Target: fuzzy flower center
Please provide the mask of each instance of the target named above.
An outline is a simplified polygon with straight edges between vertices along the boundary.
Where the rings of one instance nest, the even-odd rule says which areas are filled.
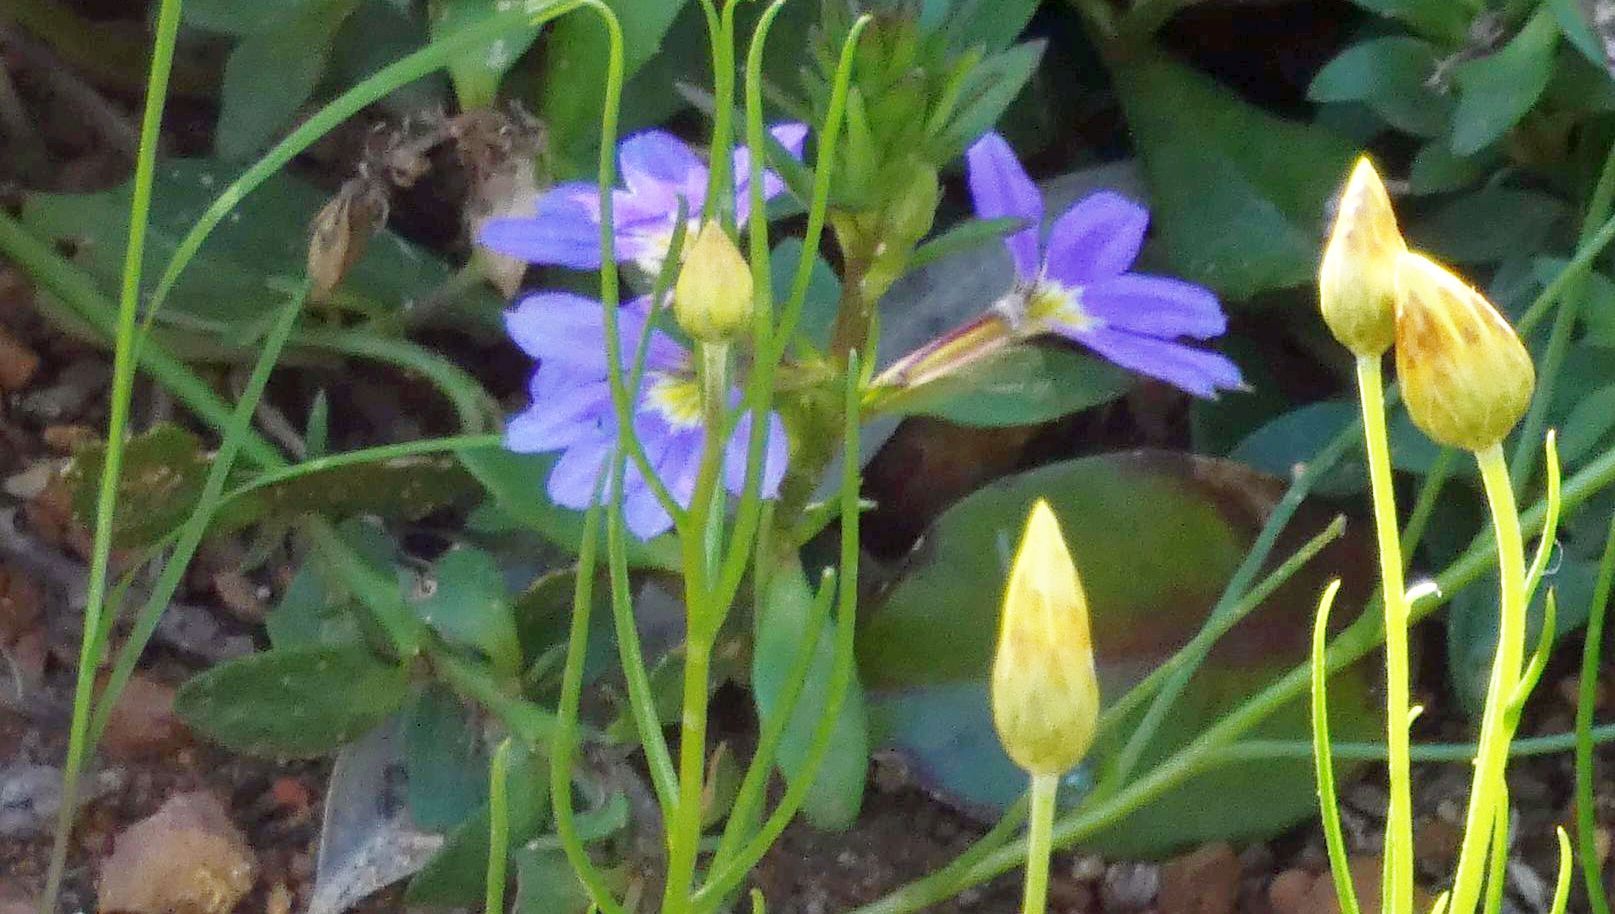
[[[695,377],[666,373],[650,374],[646,400],[648,407],[654,410],[673,426],[686,428],[700,425],[702,418],[701,388]]]
[[[1067,287],[1047,279],[1041,279],[1031,287],[1026,300],[1026,314],[1028,320],[1043,325],[1058,323],[1079,332],[1097,328],[1103,324],[1102,320],[1088,312],[1082,307],[1081,287]]]

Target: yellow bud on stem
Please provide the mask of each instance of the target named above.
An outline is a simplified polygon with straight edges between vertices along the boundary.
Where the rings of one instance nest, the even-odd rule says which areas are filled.
[[[726,232],[716,222],[708,221],[701,229],[690,248],[678,275],[674,291],[674,315],[680,327],[694,339],[714,343],[728,341],[747,326],[752,316],[754,290],[750,267]]]
[[[1359,158],[1341,195],[1331,233],[1321,263],[1319,277],[1320,304],[1323,316],[1335,338],[1358,356],[1379,356],[1391,345],[1394,335],[1396,292],[1395,277],[1398,257],[1406,251],[1386,188],[1367,156]]]
[[[994,722],[1004,748],[1016,764],[1033,775],[1058,776],[1078,764],[1090,748],[1098,721],[1100,696],[1091,641],[1087,603],[1078,573],[1051,507],[1041,498],[1033,507],[1006,585],[998,646],[991,677],[991,700]]]
[[[1511,326],[1484,296],[1444,267],[1423,255],[1409,252],[1400,257],[1397,270],[1398,300],[1395,341],[1397,369],[1407,407],[1416,425],[1438,443],[1480,452],[1501,442],[1528,409],[1534,388],[1534,370],[1530,355]]]

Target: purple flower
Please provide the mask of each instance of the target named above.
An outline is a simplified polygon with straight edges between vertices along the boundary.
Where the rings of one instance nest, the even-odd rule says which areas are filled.
[[[613,216],[617,262],[634,264],[652,276],[659,271],[676,229],[680,198],[684,201],[691,233],[698,229],[709,177],[709,167],[683,142],[664,131],[650,130],[625,138],[618,147],[618,161],[625,187],[613,191]],[[557,183],[538,199],[533,217],[489,220],[479,234],[479,243],[500,253],[536,264],[556,265],[576,269],[600,268],[600,212],[598,188],[593,181]],[[737,147],[732,155],[736,218],[744,223],[749,211],[750,150]],[[808,128],[801,124],[789,123],[772,127],[771,135],[795,156],[800,157]],[[772,199],[784,190],[784,182],[772,171],[764,171],[764,199]]]
[[[991,132],[972,145],[967,154],[968,181],[977,214],[984,219],[1011,217],[1023,220],[1027,226],[1004,238],[1017,273],[1017,287],[997,306],[1032,331],[1049,330],[1089,348],[1122,367],[1163,380],[1199,397],[1214,397],[1217,391],[1243,388],[1238,366],[1219,354],[1177,342],[1181,338],[1206,340],[1224,333],[1227,321],[1214,294],[1209,289],[1177,279],[1130,272],[1144,239],[1149,217],[1144,207],[1116,193],[1101,190],[1086,197],[1056,218],[1043,238],[1043,200],[1004,138]]]
[[[548,292],[526,296],[506,313],[506,326],[514,342],[540,363],[530,382],[531,405],[510,419],[504,436],[507,449],[520,453],[563,451],[548,477],[547,491],[554,503],[580,511],[591,506],[598,477],[618,443],[619,424],[611,399],[601,302],[570,293]],[[666,333],[652,329],[647,345],[644,377],[633,407],[633,429],[650,463],[675,499],[686,508],[694,494],[704,441],[700,391],[687,350]],[[633,460],[628,461],[624,476],[623,503],[627,528],[642,540],[667,531],[673,523]],[[779,416],[770,414],[761,483],[764,497],[776,496],[787,461],[787,443]],[[730,491],[738,493],[744,482],[751,415],[738,418],[724,454],[724,483]],[[617,317],[624,361],[630,361],[651,309],[648,296],[624,304]]]

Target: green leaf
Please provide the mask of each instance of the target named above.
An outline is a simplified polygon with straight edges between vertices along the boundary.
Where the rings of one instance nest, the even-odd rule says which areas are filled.
[[[1551,78],[1559,31],[1551,12],[1540,8],[1513,39],[1496,53],[1460,64],[1453,69],[1454,80],[1459,89],[1459,101],[1453,115],[1452,150],[1461,155],[1471,154],[1498,140],[1532,108]]]
[[[923,29],[940,28],[946,34],[948,48],[958,54],[978,47],[989,54],[1007,47],[1025,28],[1038,5],[1037,0],[922,0],[919,15]]]
[[[470,906],[482,902],[489,847],[490,828],[488,807],[485,801],[480,808],[450,833],[442,848],[411,882],[406,893],[406,902],[411,905],[446,907]],[[540,832],[548,820],[550,799],[547,758],[535,755],[518,742],[513,743],[507,793],[510,849],[520,848]]]
[[[769,570],[767,591],[757,611],[752,664],[753,697],[763,725],[785,711],[778,704],[804,639],[813,598],[799,564],[790,559]],[[838,830],[850,827],[859,812],[867,775],[870,745],[864,694],[855,675],[831,731],[830,743],[802,808],[807,821],[822,829]],[[815,646],[807,678],[779,748],[776,764],[789,782],[799,777],[807,757],[813,733],[823,713],[828,696],[834,665],[835,620],[831,614]]]
[[[432,569],[432,585],[428,596],[415,602],[413,607],[420,618],[450,642],[467,645],[484,653],[500,676],[513,676],[520,672],[521,649],[501,570],[490,554],[474,548],[461,547],[452,549],[437,560]]]
[[[200,498],[211,461],[202,453],[200,441],[190,432],[170,423],[162,423],[126,442],[118,487],[117,509],[113,517],[112,542],[115,548],[145,547],[162,539],[185,521]],[[105,459],[105,445],[96,443],[77,452],[63,475],[72,497],[74,516],[80,523],[93,528],[100,480]]]
[[[1461,264],[1494,263],[1522,253],[1543,250],[1556,228],[1568,219],[1570,211],[1562,201],[1541,192],[1494,185],[1488,186],[1453,199],[1434,212],[1405,227],[1411,242],[1447,261]]]
[[[221,108],[215,133],[217,152],[226,161],[242,160],[262,150],[312,95],[324,72],[334,34],[356,7],[358,0],[307,0],[268,19],[257,29],[245,35],[235,47],[226,63],[221,93]]]
[[[1117,65],[1114,76],[1151,193],[1154,217],[1172,271],[1239,301],[1262,291],[1313,282],[1327,203],[1346,175],[1354,150],[1342,139],[1316,126],[1279,118],[1251,105],[1203,75],[1162,55],[1143,54]]]
[[[1469,5],[1448,0],[1351,0],[1355,5],[1377,15],[1401,21],[1423,36],[1447,44],[1460,44],[1466,36],[1472,14]]]
[[[324,193],[282,170],[239,204],[232,216],[220,225],[182,276],[158,320],[211,332],[221,344],[250,351],[268,316],[301,285],[305,272],[309,224],[327,200]],[[71,242],[75,261],[105,288],[117,288],[122,273],[131,184],[91,194],[34,194],[25,199],[21,220],[41,240]],[[146,239],[145,270],[148,276],[158,276],[182,237],[235,174],[232,166],[203,159],[172,159],[159,164],[153,189],[151,221]],[[384,229],[368,246],[337,293],[364,297],[369,307],[393,310],[441,286],[451,275],[447,265],[426,250]]]
[[[491,106],[496,98],[500,82],[507,71],[528,49],[539,33],[539,27],[533,26],[498,39],[486,46],[470,51],[449,65],[449,71],[460,106],[465,109]],[[473,26],[497,13],[501,7],[493,0],[431,0],[431,37],[436,40]]]
[[[551,848],[545,849],[521,847],[514,851],[518,884],[515,908],[516,914],[581,914],[590,909],[590,898],[569,864],[563,851]]]
[[[255,3],[244,3],[239,0],[187,0],[183,8],[183,20],[187,26],[239,36],[261,30],[293,14],[298,10],[310,4],[310,0],[267,0]]]
[[[1033,500],[1048,498],[1060,520],[1087,592],[1102,699],[1111,703],[1193,636],[1285,486],[1279,480],[1221,461],[1155,451],[1068,460],[1003,480],[960,501],[939,518],[909,557],[902,574],[860,630],[859,655],[878,741],[904,751],[922,782],[989,821],[1024,790],[1025,778],[1002,752],[991,723],[986,680],[992,663],[1004,577]],[[1317,812],[1311,760],[1250,762],[1203,774],[1084,841],[1088,851],[1119,857],[1154,856],[1209,840],[1239,841],[1272,835]],[[1370,580],[1362,544],[1338,543],[1221,640],[1155,736],[1140,771],[1185,744],[1217,718],[1305,658],[1317,589],[1328,576],[1343,575],[1347,582]],[[1330,686],[1336,735],[1343,739],[1365,738],[1379,731],[1370,664],[1359,664],[1339,673]],[[1259,730],[1265,737],[1303,739],[1308,731],[1306,702],[1297,699]],[[1275,562],[1327,522],[1325,514],[1304,508],[1275,550]],[[1081,785],[1132,730],[1125,723],[1066,782]],[[1361,587],[1349,599],[1366,598]]]
[[[188,680],[176,695],[175,710],[194,730],[236,752],[267,757],[314,757],[328,753],[365,732],[402,707],[409,697],[407,668],[378,659],[364,647],[352,646],[268,651],[218,665]]]
[[[568,15],[554,22],[546,39],[543,71],[540,84],[539,115],[547,125],[552,151],[563,161],[577,160],[598,134],[608,52],[605,28],[596,15]],[[622,22],[625,74],[630,77],[656,53],[667,32],[686,0],[604,0]]]
[[[797,332],[800,339],[821,351],[828,348],[835,316],[840,303],[841,285],[836,273],[823,258],[815,254]],[[770,262],[773,296],[777,310],[782,310],[787,303],[802,249],[801,238],[791,237],[781,241],[771,252]]]
[[[333,570],[316,556],[306,558],[266,620],[266,628],[272,647],[278,650],[332,646],[355,646],[362,643],[363,636],[350,592]],[[380,574],[393,574],[397,564],[397,546],[390,536],[373,524],[355,519],[340,524],[337,531],[343,542]]]
[[[1119,367],[1088,355],[1072,345],[1051,342],[1005,348],[956,374],[912,389],[888,401],[882,409],[903,414],[927,415],[966,425],[1000,427],[1038,424],[1116,399],[1128,390],[1134,377]]]
[[[1302,406],[1274,418],[1247,436],[1230,454],[1230,458],[1260,471],[1280,477],[1292,476],[1295,467],[1311,459],[1318,449],[1358,419],[1358,408],[1354,402],[1326,401]],[[1399,410],[1391,416],[1388,426],[1393,465],[1396,469],[1421,475],[1427,473],[1441,450],[1415,428],[1405,412]],[[1347,495],[1366,491],[1368,482],[1366,466],[1354,451],[1314,487],[1320,494]]]
[[[1020,44],[984,60],[970,72],[961,95],[964,100],[948,123],[933,152],[934,161],[947,162],[961,154],[970,143],[992,128],[1009,105],[1020,93],[1037,68],[1046,43],[1040,40]]]
[[[1373,110],[1395,129],[1418,136],[1431,137],[1444,133],[1453,105],[1451,98],[1438,92],[1427,83],[1438,65],[1438,50],[1427,42],[1408,36],[1388,36],[1363,41],[1344,50],[1318,73],[1308,90],[1308,98],[1320,102],[1361,102]]]
[[[482,749],[479,732],[466,706],[446,687],[434,684],[422,691],[404,720],[404,753],[408,774],[408,799],[412,818],[420,827],[433,831],[449,831],[487,802],[487,758]]]
[[[576,554],[583,532],[583,513],[556,506],[547,496],[545,484],[557,455],[523,455],[511,453],[498,446],[461,449],[457,453],[466,469],[481,482],[491,496],[513,517],[548,540]],[[630,536],[627,546],[628,562],[634,567],[676,571],[682,566],[676,535],[666,534],[644,543]]]
[[[416,521],[441,508],[466,500],[480,489],[477,483],[453,457],[433,455],[327,466],[248,491],[222,508],[214,528],[216,532],[236,529],[266,518],[287,518],[312,514],[339,519],[361,514],[397,521]]]
[[[1473,156],[1461,156],[1454,154],[1445,138],[1438,138],[1423,145],[1413,159],[1409,176],[1409,192],[1420,195],[1442,193],[1459,190],[1476,184],[1493,169],[1496,157],[1483,151]]]
[[[1562,33],[1587,61],[1606,74],[1609,63],[1599,40],[1588,21],[1584,10],[1591,8],[1585,7],[1577,0],[1546,0],[1546,5],[1552,12]]]

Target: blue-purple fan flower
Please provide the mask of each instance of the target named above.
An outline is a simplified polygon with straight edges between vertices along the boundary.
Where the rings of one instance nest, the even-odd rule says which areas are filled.
[[[563,452],[551,471],[546,490],[554,503],[580,511],[591,506],[601,471],[619,443],[619,423],[612,405],[601,303],[577,294],[552,292],[527,295],[505,314],[510,337],[540,364],[530,382],[531,406],[509,420],[505,435],[506,448],[517,453]],[[643,382],[634,402],[632,422],[636,437],[659,477],[680,505],[688,507],[696,486],[705,435],[699,388],[688,351],[669,335],[653,328],[647,344]],[[673,523],[634,461],[628,461],[624,476],[623,503],[626,526],[637,538],[648,539],[668,530]],[[787,462],[787,441],[778,415],[769,415],[761,483],[763,497],[776,497]],[[751,415],[740,415],[724,453],[723,484],[738,495],[744,483]],[[629,301],[617,312],[622,358],[629,361],[647,320],[651,320],[648,296]]]
[[[1216,296],[1206,288],[1177,279],[1130,272],[1144,239],[1150,215],[1142,206],[1114,192],[1100,191],[1087,196],[1055,219],[1044,238],[1042,197],[1003,137],[991,132],[972,145],[967,154],[968,183],[979,218],[1019,218],[1027,226],[1004,238],[1017,273],[1017,287],[996,306],[1011,322],[1025,322],[1031,330],[1048,330],[1085,346],[1118,365],[1167,382],[1199,397],[1214,397],[1218,390],[1240,389],[1244,386],[1238,366],[1219,354],[1179,342],[1183,338],[1206,341],[1225,332],[1226,320]]]
[[[612,212],[617,262],[633,264],[652,276],[661,270],[677,225],[681,197],[684,202],[691,239],[699,226],[710,173],[707,164],[681,140],[663,131],[650,130],[625,138],[618,147],[618,161],[624,185],[613,192]],[[537,200],[533,217],[490,220],[480,231],[478,242],[494,251],[536,264],[560,266],[583,270],[601,267],[600,210],[598,188],[594,182],[566,182],[553,186]],[[744,146],[735,149],[732,159],[735,188],[734,213],[743,224],[749,212],[750,152]],[[789,123],[773,127],[769,133],[794,155],[800,158],[807,131],[803,124]],[[763,199],[771,200],[784,190],[784,182],[771,171],[764,171]]]

